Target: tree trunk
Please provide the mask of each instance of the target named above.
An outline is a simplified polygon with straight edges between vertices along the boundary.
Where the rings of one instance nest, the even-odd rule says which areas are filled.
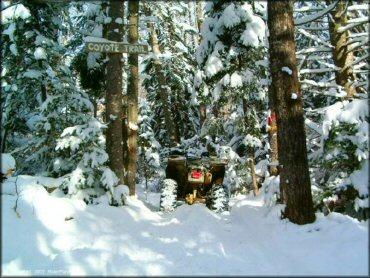
[[[202,5],[202,1],[198,0],[196,1],[197,5],[196,7],[197,15],[197,19],[198,33],[199,31],[198,38],[198,43],[199,45],[202,40],[201,31],[201,27],[203,22]],[[206,106],[204,103],[200,103],[199,110],[200,108],[200,126],[201,128],[206,119]]]
[[[127,139],[127,154],[126,158],[127,184],[129,188],[129,195],[135,195],[137,165],[138,141],[138,101],[139,79],[139,75],[138,54],[130,54],[128,58],[130,73],[128,83],[127,98],[128,96],[127,107]],[[128,40],[130,44],[138,44],[138,23],[139,0],[130,0],[129,3],[129,25],[130,23]]]
[[[339,28],[347,26],[347,15],[346,6],[348,5],[348,1],[340,0],[337,5],[336,9],[330,12],[328,16],[329,26],[330,39],[331,43],[334,47],[333,51],[332,49],[334,64],[338,67],[342,69],[335,72],[336,80],[337,84],[344,87],[347,93],[347,97],[353,97],[356,92],[356,87],[350,84],[355,80],[355,76],[353,72],[353,68],[349,65],[354,62],[354,57],[353,52],[350,52],[350,47],[347,43],[349,39],[349,31],[339,32]],[[327,4],[332,4],[334,0],[326,0]]]
[[[1,152],[4,153],[5,153],[6,149],[6,142],[8,134],[9,129],[6,127],[5,126],[2,132],[1,141]]]
[[[125,94],[122,97],[122,110],[123,115],[122,122],[122,133],[123,145],[122,143],[123,151],[124,171],[124,184],[128,186],[128,171],[127,167],[128,155],[128,96],[129,95]],[[129,90],[128,86],[126,90]]]
[[[206,118],[206,105],[204,103],[200,103],[199,110],[200,108],[200,127],[202,127],[204,122],[205,122]]]
[[[269,85],[268,92],[269,97],[268,104],[270,112],[271,122],[268,129],[270,146],[270,159],[271,157],[270,164],[271,164],[269,168],[270,172],[270,175],[277,176],[278,174],[278,152],[277,133],[276,124],[276,119],[273,119],[272,115],[276,115],[276,110],[273,104],[272,97],[272,89],[271,85]],[[280,190],[281,195],[279,196],[283,197],[282,192],[282,190]]]
[[[249,147],[249,151],[250,165],[252,181],[253,190],[254,194],[254,196],[258,196],[259,194],[259,188],[257,182],[256,174],[255,169],[255,160],[254,162],[255,151],[253,147]]]
[[[270,54],[270,68],[272,80],[272,100],[277,113],[277,126],[280,172],[280,181],[283,191],[283,196],[286,207],[283,215],[293,222],[299,224],[312,223],[315,219],[312,197],[307,155],[302,97],[298,80],[298,71],[295,51],[296,47],[294,39],[293,1],[269,1],[268,3],[269,52]],[[288,68],[293,72],[290,74],[282,70],[283,66]],[[292,94],[296,94],[298,98],[294,98]]]
[[[253,147],[247,146],[250,163],[250,168],[252,180],[252,183],[254,194],[256,197],[259,193],[259,189],[257,184],[257,180],[255,170],[255,162],[254,158],[255,154],[255,151]],[[247,101],[244,97],[243,99],[243,104],[244,120],[244,124],[246,128],[249,124],[247,116]]]
[[[123,141],[122,136],[122,123],[121,123],[123,115],[122,110],[122,80],[123,58],[121,53],[108,53],[108,63],[107,61],[105,80],[106,78],[106,116],[109,124],[108,125],[106,136],[107,152],[109,156],[109,161],[111,169],[115,172],[121,183],[124,182],[123,177],[124,173],[123,168],[124,165],[123,160],[123,149],[122,145]],[[118,42],[122,41],[123,35],[123,25],[115,22],[117,18],[123,18],[124,1],[110,1],[109,6],[109,15],[112,19],[107,28],[107,39]]]
[[[197,46],[195,40],[196,42],[196,37],[195,39],[194,34],[191,34],[187,32],[186,31],[184,40],[186,44],[191,46],[192,49],[195,49]],[[186,0],[188,8],[189,11],[187,15],[188,19],[189,25],[194,26],[194,21],[192,15],[193,15],[192,6],[192,0]]]
[[[270,152],[271,157],[270,174],[274,176],[277,176],[279,172],[278,171],[278,151],[277,134],[277,130],[271,130],[269,133],[269,139],[270,143],[271,153]]]
[[[157,35],[154,26],[154,22],[148,22],[148,27],[150,31],[150,40],[155,58],[154,65],[156,73],[159,83],[159,94],[161,99],[163,112],[164,114],[165,122],[169,136],[169,143],[170,147],[173,147],[179,144],[179,140],[176,133],[177,129],[172,116],[170,106],[171,104],[169,98],[169,91],[168,93],[169,88],[166,83],[166,79],[163,71],[160,59],[159,60],[158,55],[162,54],[160,52]],[[145,12],[146,16],[152,16],[149,7],[145,4]]]
[[[197,22],[199,35],[198,36],[198,42],[200,43],[202,39],[201,32],[201,27],[203,22],[202,5],[202,1],[200,0],[195,1],[197,2],[196,11],[197,9]]]

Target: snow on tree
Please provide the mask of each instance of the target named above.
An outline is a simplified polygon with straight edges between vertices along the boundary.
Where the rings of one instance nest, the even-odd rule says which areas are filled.
[[[105,101],[105,86],[104,71],[106,62],[106,58],[104,54],[100,52],[86,52],[84,48],[84,37],[103,38],[103,26],[105,21],[105,17],[103,9],[103,2],[71,2],[69,9],[69,15],[68,19],[69,25],[69,31],[66,35],[66,48],[71,52],[73,69],[78,73],[78,80],[81,88],[85,90],[94,106],[94,116],[99,118],[99,120],[105,120],[105,111],[100,111],[99,106],[104,105]]]
[[[360,150],[364,150],[364,146],[356,140],[352,142],[349,138],[361,133],[364,125],[368,125],[368,119],[355,120],[351,123],[341,120],[331,121],[332,117],[338,113],[344,113],[347,101],[355,101],[367,98],[368,86],[368,75],[369,67],[365,60],[368,55],[368,24],[364,23],[368,17],[368,5],[361,2],[329,1],[325,3],[319,1],[305,2],[296,4],[296,22],[305,22],[296,26],[296,37],[298,50],[297,55],[299,62],[302,91],[305,96],[306,116],[307,114],[306,124],[308,135],[308,144],[312,181],[314,185],[314,197],[316,207],[327,212],[331,210],[344,212],[362,219],[368,214],[368,207],[359,208],[356,201],[359,197],[362,201],[369,195],[359,193],[349,178],[353,173],[363,169],[361,165],[368,163],[366,159],[356,154]],[[361,109],[366,109],[362,106],[355,106]]]
[[[233,142],[234,151],[242,145],[247,149],[243,154],[249,153],[245,156],[252,164],[240,168],[240,162],[231,163],[229,167],[239,167],[238,175],[247,167],[254,168],[255,149],[262,147],[260,128],[260,115],[264,108],[265,102],[266,89],[261,87],[261,80],[264,75],[264,71],[256,62],[263,59],[264,54],[265,24],[261,17],[266,11],[263,3],[244,1],[235,3],[220,1],[208,2],[205,8],[206,17],[203,22],[202,33],[202,41],[197,52],[197,60],[201,68],[196,75],[195,85],[199,90],[197,97],[201,102],[213,105],[213,112],[209,114],[202,128],[202,134],[209,134],[215,143],[227,144],[230,140],[239,139]],[[255,175],[252,171],[253,183],[256,187]],[[239,182],[233,182],[234,186],[238,187]]]
[[[154,116],[151,112],[151,108],[148,102],[145,98],[140,98],[139,101],[140,114],[139,119],[139,154],[142,158],[143,168],[145,164],[149,169],[147,169],[151,174],[155,174],[159,170],[161,165],[160,162],[159,150],[161,149],[161,146],[157,140],[156,140],[154,132],[152,127],[154,123]]]
[[[87,201],[92,196],[97,197],[109,189],[106,183],[98,183],[106,167],[107,156],[102,135],[103,125],[93,117],[93,106],[87,94],[79,89],[77,85],[77,80],[70,69],[70,62],[73,58],[63,45],[64,21],[63,15],[67,8],[66,3],[24,3],[21,9],[26,16],[13,16],[5,24],[5,36],[9,38],[9,42],[4,45],[3,51],[11,51],[13,43],[25,55],[9,55],[5,66],[10,69],[17,63],[17,71],[10,70],[4,74],[9,84],[3,84],[10,93],[7,97],[9,101],[15,87],[20,88],[14,101],[14,105],[18,105],[26,111],[24,134],[28,137],[27,145],[23,143],[15,152],[21,159],[20,173],[25,173],[66,178],[61,186],[71,195],[79,195],[84,189],[89,188]],[[3,112],[14,112],[10,109]],[[10,114],[5,117],[9,119]],[[13,128],[16,126],[8,125]]]
[[[143,72],[144,76],[143,85],[148,93],[148,99],[154,104],[153,109],[156,114],[156,135],[160,143],[164,145],[168,144],[166,139],[167,128],[169,130],[168,120],[160,120],[166,118],[163,100],[161,91],[165,90],[169,95],[168,100],[168,104],[170,111],[171,121],[175,123],[174,132],[178,142],[180,138],[188,138],[193,136],[198,130],[198,116],[194,106],[191,102],[191,91],[193,79],[193,73],[195,65],[193,57],[195,50],[185,43],[187,33],[193,34],[196,30],[184,22],[189,8],[182,1],[177,2],[172,1],[158,3],[151,2],[149,7],[158,19],[154,26],[157,36],[158,46],[160,53],[155,53],[146,57],[143,62],[144,68]],[[163,74],[162,79],[157,73],[156,64],[160,63]]]

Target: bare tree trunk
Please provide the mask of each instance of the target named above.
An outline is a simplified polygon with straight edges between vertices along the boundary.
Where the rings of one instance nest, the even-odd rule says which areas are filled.
[[[286,207],[283,215],[291,221],[298,224],[312,223],[315,219],[312,197],[307,155],[303,108],[301,91],[298,80],[298,71],[295,51],[296,47],[294,39],[293,1],[277,1],[269,0],[268,5],[269,50],[270,56],[270,67],[272,82],[272,95],[273,105],[276,109],[277,117],[277,127],[279,156],[280,172],[280,181],[283,191],[283,196]],[[290,74],[282,70],[283,66],[289,68],[292,73]]]
[[[270,150],[270,157],[271,159],[270,164],[271,164],[269,168],[270,170],[270,174],[274,176],[278,176],[278,150],[277,135],[277,131],[276,114],[272,99],[272,89],[271,84],[268,89],[269,99],[269,104],[268,102],[270,112],[271,124],[269,124],[268,130],[269,134]],[[280,189],[281,197],[282,198],[283,197],[282,192]]]
[[[130,54],[128,58],[130,73],[128,84],[127,97],[128,97],[127,106],[127,137],[128,135],[127,146],[126,166],[125,168],[127,172],[127,184],[129,188],[129,195],[135,195],[137,163],[138,141],[138,102],[139,80],[139,73],[138,54]],[[129,0],[129,35],[128,40],[130,44],[138,44],[138,24],[139,0]]]
[[[196,0],[197,6],[196,5],[197,15],[197,22],[199,35],[198,38],[198,39],[199,44],[202,40],[201,32],[201,28],[203,21],[202,3],[202,1],[200,0]]]
[[[254,196],[258,196],[259,194],[259,188],[257,182],[256,174],[255,169],[255,160],[254,162],[255,151],[253,147],[250,147],[249,149],[250,167],[251,171],[252,181]]]
[[[123,101],[122,102],[122,110],[123,115],[122,122],[122,133],[123,145],[122,143],[123,151],[124,171],[124,184],[128,186],[128,176],[127,171],[128,171],[127,167],[128,155],[128,96],[129,95],[125,94],[122,97]],[[129,90],[128,86],[126,90]]]
[[[271,150],[271,157],[270,174],[274,176],[277,176],[278,174],[278,151],[277,134],[277,130],[273,128],[276,127],[276,123],[273,123],[274,125],[270,131],[269,132],[269,138]]]
[[[347,26],[347,15],[346,6],[348,5],[348,1],[340,0],[337,5],[336,9],[332,11],[328,14],[330,39],[331,43],[334,47],[333,52],[332,50],[333,56],[334,64],[342,69],[335,72],[336,79],[336,83],[344,87],[347,93],[347,97],[353,97],[356,92],[356,87],[351,84],[355,79],[355,75],[353,72],[353,68],[349,65],[354,62],[354,57],[353,52],[350,51],[350,47],[347,43],[349,39],[349,31],[339,32],[340,28]],[[326,0],[327,4],[332,4],[334,0]]]
[[[196,2],[197,4],[196,8],[197,14],[197,23],[199,35],[198,36],[198,43],[199,45],[202,40],[201,31],[201,27],[203,22],[202,5],[202,4],[201,0],[197,0]],[[202,102],[200,105],[199,110],[200,108],[200,126],[201,128],[203,124],[206,119],[206,105]]]
[[[169,136],[169,143],[170,147],[174,147],[174,146],[178,145],[179,141],[176,131],[177,129],[172,116],[170,106],[171,104],[169,98],[169,91],[168,93],[169,88],[166,82],[165,75],[164,75],[160,59],[159,60],[158,55],[162,54],[160,52],[157,35],[153,22],[148,22],[148,27],[150,31],[150,42],[152,46],[153,52],[156,57],[154,64],[159,83],[159,94],[161,99],[163,112],[164,114],[165,122]],[[146,3],[145,8],[145,12],[146,16],[151,16],[151,12],[149,8]]]
[[[270,112],[271,124],[269,124],[268,129],[269,137],[268,135],[270,146],[270,164],[271,164],[269,168],[270,175],[275,176],[279,175],[278,166],[278,151],[277,132],[276,113],[272,98],[273,98],[272,93],[272,85],[270,84],[268,88],[268,104]],[[282,201],[283,199],[282,188],[280,188],[280,197]]]
[[[9,127],[4,127],[4,131],[2,132],[1,145],[1,152],[4,153],[5,153],[6,149],[6,142],[8,134],[9,129],[7,128]]]
[[[108,60],[106,68],[106,116],[109,124],[108,125],[106,136],[107,152],[109,156],[110,167],[115,173],[119,179],[121,184],[124,182],[123,159],[123,150],[122,143],[123,145],[122,130],[122,119],[123,115],[122,110],[122,80],[123,58],[121,53],[110,53],[108,56]],[[116,23],[116,19],[123,17],[124,1],[110,1],[109,6],[109,15],[112,19],[107,28],[107,39],[118,42],[122,41],[123,35],[123,25]]]

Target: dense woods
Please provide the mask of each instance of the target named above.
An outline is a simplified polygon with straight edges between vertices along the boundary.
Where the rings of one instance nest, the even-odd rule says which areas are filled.
[[[224,180],[229,195],[246,194],[253,191],[256,196],[263,192],[266,205],[286,204],[282,216],[295,223],[306,224],[315,221],[315,212],[339,212],[361,219],[369,219],[368,189],[369,133],[368,93],[369,81],[369,5],[362,1],[327,0],[303,1],[148,1],[2,1],[2,40],[1,145],[2,153],[10,153],[16,160],[17,174],[63,178],[60,187],[66,195],[81,199],[90,204],[96,204],[101,196],[108,196],[110,205],[125,205],[125,197],[135,194],[135,185],[145,180],[149,190],[159,192],[169,152],[182,151],[198,156],[205,152],[228,161]],[[119,42],[148,45],[148,54],[91,52],[86,50],[86,42]]]

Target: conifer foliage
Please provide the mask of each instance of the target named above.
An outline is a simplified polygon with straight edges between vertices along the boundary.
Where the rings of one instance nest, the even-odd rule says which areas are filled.
[[[88,202],[92,201],[91,197],[102,195],[107,189],[113,197],[113,186],[117,185],[114,174],[107,168],[108,156],[105,150],[105,139],[103,135],[104,124],[100,123],[94,116],[94,107],[86,93],[80,89],[71,69],[71,62],[72,58],[63,44],[63,14],[67,8],[66,4],[28,2],[23,4],[18,4],[3,26],[4,30],[3,37],[6,42],[3,46],[3,53],[7,53],[4,68],[10,70],[5,72],[4,79],[9,81],[3,83],[5,101],[3,112],[4,125],[8,128],[8,137],[3,139],[8,140],[8,146],[17,147],[14,151],[16,156],[21,162],[20,172],[24,173],[58,177],[64,176],[64,181],[61,186],[65,193],[72,195],[79,195]],[[24,115],[13,117],[14,107],[23,108]],[[24,135],[27,141],[19,142],[19,135]],[[18,129],[19,123],[23,123],[23,129]],[[16,141],[12,138],[16,134]]]
[[[226,143],[239,137],[236,145],[234,141],[234,151],[241,145],[248,150],[240,155],[245,156],[250,162],[244,161],[245,167],[240,169],[238,174],[242,174],[241,169],[245,171],[246,167],[250,167],[252,180],[255,180],[254,165],[255,149],[262,148],[260,118],[266,104],[266,89],[261,86],[265,71],[259,65],[265,55],[264,42],[266,29],[264,21],[261,17],[264,13],[261,4],[250,1],[235,2],[231,1],[215,1],[207,3],[205,8],[206,16],[202,29],[202,41],[198,49],[197,58],[200,69],[197,76],[196,85],[199,89],[198,100],[207,103],[212,106],[212,113],[209,113],[203,127],[202,134],[211,136],[214,141],[218,137]],[[235,161],[235,167],[240,167],[240,161]]]

